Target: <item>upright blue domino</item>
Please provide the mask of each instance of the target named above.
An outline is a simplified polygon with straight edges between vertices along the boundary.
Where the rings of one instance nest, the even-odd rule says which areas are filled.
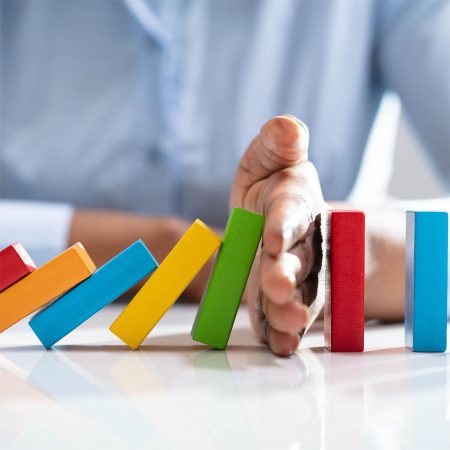
[[[447,320],[448,248],[448,214],[444,212],[416,212],[408,211],[406,218],[406,290],[405,313],[405,330],[406,346],[415,352],[445,352],[446,348]]]
[[[44,346],[48,349],[73,330],[100,310],[115,300],[143,278],[153,272],[159,265],[142,241],[138,240],[101,267],[89,278],[61,297],[33,318],[29,323],[32,329]]]

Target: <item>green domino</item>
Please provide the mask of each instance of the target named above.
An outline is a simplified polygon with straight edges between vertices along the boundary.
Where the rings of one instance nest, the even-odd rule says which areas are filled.
[[[222,245],[218,253],[214,267],[204,294],[191,332],[192,338],[196,341],[209,345],[218,349],[225,349],[227,345],[235,319],[238,310],[261,237],[264,224],[264,217],[244,209],[236,208],[232,212],[225,231]]]

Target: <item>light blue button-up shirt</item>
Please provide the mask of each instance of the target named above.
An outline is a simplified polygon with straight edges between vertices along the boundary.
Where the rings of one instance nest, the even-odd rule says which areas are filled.
[[[251,1],[112,0],[108,1],[2,1],[1,6],[0,194],[3,199],[43,200],[68,203],[77,207],[108,207],[152,214],[176,214],[188,218],[200,217],[212,224],[225,223],[230,184],[239,158],[262,124],[275,114],[290,113],[302,118],[311,129],[310,158],[317,167],[326,199],[345,199],[355,182],[370,128],[383,92],[389,89],[398,92],[406,112],[442,179],[450,186],[450,2],[429,0]],[[3,223],[14,219],[3,214]]]

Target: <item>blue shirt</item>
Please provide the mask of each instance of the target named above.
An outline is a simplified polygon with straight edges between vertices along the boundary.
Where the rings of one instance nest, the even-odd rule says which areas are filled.
[[[317,167],[326,199],[345,200],[355,182],[370,129],[383,92],[391,89],[399,94],[406,114],[423,141],[437,172],[450,187],[450,2],[429,0],[253,1],[153,1],[149,0],[71,1],[1,1],[0,195],[4,198],[66,202],[77,207],[108,207],[152,214],[176,214],[188,218],[200,217],[213,224],[225,223],[229,188],[240,156],[263,123],[274,115],[289,113],[299,117],[310,126],[310,158]]]

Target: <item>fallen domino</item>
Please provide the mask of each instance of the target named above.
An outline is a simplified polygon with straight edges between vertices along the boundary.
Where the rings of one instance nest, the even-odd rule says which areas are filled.
[[[132,349],[137,349],[146,337],[166,312],[179,297],[196,275],[221,245],[221,240],[214,232],[201,221],[197,219],[191,226],[154,273],[110,327],[111,331]]]
[[[232,212],[225,231],[222,245],[218,253],[217,258],[193,325],[191,335],[194,340],[211,346],[220,349],[226,348],[252,265],[262,234],[264,223],[264,217],[246,210],[235,208]]]
[[[448,253],[448,214],[444,212],[419,212],[407,211],[406,218],[406,290],[405,313],[405,335],[406,347],[417,352],[446,352],[447,314]]]
[[[90,277],[53,303],[33,318],[29,324],[46,349],[51,347],[57,342],[99,311],[111,303],[137,283],[156,269],[158,264],[143,242],[139,240],[123,251],[101,267]]]
[[[0,251],[0,292],[6,289],[31,273],[37,268],[31,257],[20,243],[15,243],[7,247]]]
[[[329,254],[324,256],[328,258],[327,279],[327,294],[325,302],[324,322],[326,347],[333,352],[360,352],[364,350],[364,267],[365,245],[365,220],[364,213],[360,211],[337,211],[328,211],[327,224],[327,243]]]
[[[2,332],[17,322],[66,292],[90,276],[95,270],[95,265],[81,244],[77,243],[6,290],[0,293],[0,332]]]

